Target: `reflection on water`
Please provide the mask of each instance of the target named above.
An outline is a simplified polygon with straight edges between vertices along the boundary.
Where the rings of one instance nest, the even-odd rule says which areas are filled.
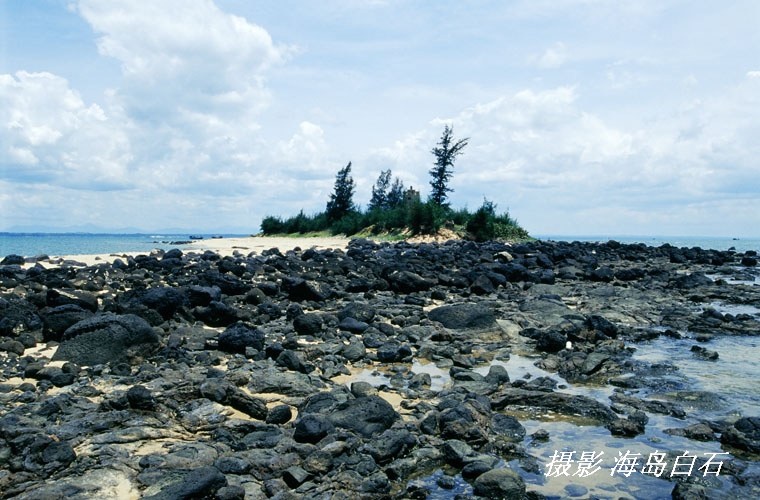
[[[527,433],[525,445],[529,452],[538,459],[543,468],[541,475],[521,471],[521,475],[528,485],[528,489],[537,491],[551,498],[565,498],[572,496],[599,498],[669,498],[674,485],[663,476],[659,478],[641,473],[641,467],[645,464],[651,453],[686,450],[692,455],[703,457],[703,453],[717,453],[722,451],[718,443],[701,443],[666,435],[660,431],[664,422],[650,422],[645,435],[630,439],[614,437],[604,427],[579,427],[567,422],[556,422],[522,421]],[[545,473],[555,451],[564,452],[575,451],[574,460],[569,471],[570,476],[547,477]],[[600,457],[599,469],[596,473],[583,478],[573,474],[577,472],[577,463],[583,452],[603,453]],[[632,454],[639,453],[639,464],[628,477],[618,474],[611,474],[618,458],[627,451]],[[535,441],[529,436],[539,429],[547,430],[550,436],[547,442]],[[709,480],[722,483],[728,481],[723,477],[709,476]],[[703,478],[703,472],[697,472],[696,466],[692,476]],[[673,420],[666,417],[661,420]]]
[[[333,381],[344,384],[350,387],[353,382],[366,382],[375,387],[391,386],[391,379],[386,375],[374,369],[364,369],[359,371],[354,372],[350,375],[343,375],[335,377]]]
[[[751,305],[739,304],[728,304],[720,302],[712,302],[709,306],[719,312],[725,314],[730,314],[736,316],[740,314],[744,314],[757,317],[760,316],[760,308]]]
[[[690,349],[696,343],[693,339],[687,338],[676,340],[671,338],[659,337],[653,340],[636,344],[636,351],[633,355],[634,359],[651,363],[671,363],[679,368],[679,372],[692,382],[692,389],[697,390],[715,392],[724,397],[732,407],[749,416],[756,416],[760,407],[760,365],[757,361],[760,357],[760,337],[736,336],[717,336],[707,344],[699,344],[718,353],[719,357],[716,361],[707,361],[694,356]]]
[[[440,368],[433,363],[425,360],[414,359],[411,370],[416,374],[428,374],[431,378],[431,391],[439,392],[451,386],[451,378],[447,369]]]

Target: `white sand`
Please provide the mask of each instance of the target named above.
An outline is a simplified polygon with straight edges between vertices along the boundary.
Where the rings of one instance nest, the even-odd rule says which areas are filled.
[[[210,239],[199,240],[180,248],[184,251],[200,251],[211,250],[217,252],[221,255],[231,255],[236,251],[245,255],[251,252],[260,253],[265,250],[276,248],[283,252],[299,247],[303,250],[313,248],[321,250],[330,248],[345,250],[350,240],[344,237],[270,237],[253,236],[249,237]]]
[[[265,250],[277,247],[282,253],[299,247],[304,250],[312,247],[320,250],[327,249],[346,249],[350,240],[344,237],[271,237],[249,236],[251,237],[227,238],[217,238],[198,240],[190,244],[175,246],[186,253],[211,250],[223,256],[230,256],[237,252],[244,255],[254,252],[258,254]],[[117,259],[127,260],[125,257],[151,253],[143,251],[144,252],[118,252],[110,254],[90,254],[57,256],[52,254],[49,261],[40,261],[41,265],[47,268],[58,267],[60,259],[73,261],[90,266],[102,263],[112,263]],[[28,268],[34,266],[34,263],[26,263],[23,267]]]

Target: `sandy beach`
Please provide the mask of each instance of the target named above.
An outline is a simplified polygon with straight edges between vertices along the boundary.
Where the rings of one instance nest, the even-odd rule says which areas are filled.
[[[330,249],[346,249],[350,239],[345,237],[274,237],[251,236],[247,237],[227,238],[218,238],[198,240],[186,245],[175,245],[185,253],[196,252],[213,251],[223,256],[230,256],[239,253],[245,255],[254,252],[258,254],[265,250],[276,248],[283,252],[297,248],[305,249],[314,248],[319,250]],[[151,252],[116,252],[107,254],[50,255],[50,260],[38,262],[46,268],[59,266],[67,262],[83,264],[89,266],[104,263],[113,263],[116,259],[146,254]],[[28,262],[22,267],[27,268],[34,266],[35,262]]]
[[[252,252],[260,253],[265,250],[276,248],[284,252],[298,247],[302,249],[314,248],[319,250],[330,249],[346,249],[350,239],[345,237],[277,237],[249,236],[251,237],[207,239],[196,241],[189,245],[182,247],[183,251],[201,251],[211,250],[222,255],[231,255],[237,252],[244,254]]]

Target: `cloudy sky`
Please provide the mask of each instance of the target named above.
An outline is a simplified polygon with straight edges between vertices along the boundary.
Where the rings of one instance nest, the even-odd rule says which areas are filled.
[[[101,0],[0,0],[0,230],[100,227],[255,233],[263,215],[322,211],[339,169],[352,160],[357,203],[366,205],[379,171],[389,168],[407,184],[427,195],[432,149],[446,124],[471,141],[454,167],[452,205],[477,208],[485,197],[513,216],[533,234],[760,236],[760,2],[696,0],[321,0],[139,0],[124,2]]]

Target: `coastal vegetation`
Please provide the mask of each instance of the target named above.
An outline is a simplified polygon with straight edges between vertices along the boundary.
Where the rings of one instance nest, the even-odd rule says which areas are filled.
[[[449,194],[453,192],[449,182],[453,174],[454,162],[468,144],[469,138],[455,140],[452,127],[446,125],[439,142],[431,151],[435,159],[433,167],[429,170],[431,191],[426,201],[421,200],[420,193],[411,187],[405,188],[403,182],[396,176],[392,182],[392,171],[388,169],[381,172],[372,188],[371,198],[365,211],[354,202],[355,186],[351,173],[351,162],[337,172],[333,191],[323,212],[307,215],[302,209],[297,215],[284,219],[279,216],[267,215],[261,222],[261,232],[265,235],[298,235],[317,234],[379,236],[391,239],[422,235],[435,235],[446,229],[459,237],[481,241],[500,239],[519,240],[529,238],[528,234],[508,212],[498,213],[494,202],[484,198],[483,204],[472,214],[467,208],[454,209],[450,207]]]

